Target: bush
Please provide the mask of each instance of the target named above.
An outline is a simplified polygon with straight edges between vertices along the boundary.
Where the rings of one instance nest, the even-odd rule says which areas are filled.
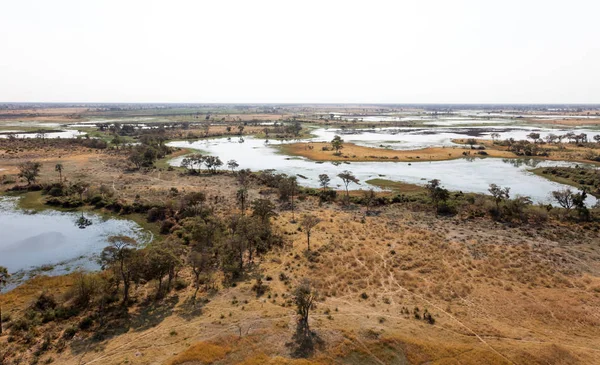
[[[75,326],[70,326],[65,329],[62,336],[65,339],[71,339],[74,337],[78,330]]]
[[[188,284],[185,280],[181,279],[177,279],[174,284],[174,289],[177,291],[185,289],[188,285]]]
[[[437,211],[438,215],[455,215],[457,214],[457,210],[455,205],[447,202],[443,202],[438,206]]]
[[[153,207],[148,211],[147,216],[147,221],[150,223],[165,219],[166,213],[165,208],[161,207],[161,208],[157,207]]]
[[[87,316],[80,321],[79,325],[78,325],[81,330],[86,330],[90,328],[93,324],[93,318],[89,316]]]
[[[48,192],[48,194],[54,197],[64,196],[64,192],[62,186],[53,186]]]
[[[162,222],[160,228],[160,233],[162,234],[166,234],[170,233],[171,229],[177,225],[176,221],[172,219],[167,219]]]

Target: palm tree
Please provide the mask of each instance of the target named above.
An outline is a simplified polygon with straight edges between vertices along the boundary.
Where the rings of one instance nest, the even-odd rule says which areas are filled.
[[[56,170],[59,174],[59,182],[62,183],[62,177],[63,165],[61,163],[57,163],[55,166],[55,172]]]

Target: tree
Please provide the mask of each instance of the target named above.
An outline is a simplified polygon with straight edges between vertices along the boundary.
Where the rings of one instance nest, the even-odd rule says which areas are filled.
[[[376,195],[373,189],[374,188],[369,189],[363,193],[364,197],[364,201],[367,208],[366,213],[368,215],[369,215],[371,206],[372,206],[375,201],[376,197]]]
[[[168,275],[167,290],[169,290],[171,282],[177,269],[181,264],[179,257],[177,248],[173,243],[173,241],[163,241],[163,242],[151,245],[144,250],[144,254],[143,273],[146,280],[158,280],[157,298],[161,296],[163,291],[163,278]]]
[[[326,174],[320,174],[319,177],[319,183],[321,187],[322,188],[326,190],[328,188],[330,181],[330,177]]]
[[[445,202],[449,197],[449,191],[441,186],[441,183],[439,179],[433,179],[427,182],[426,189],[427,189],[431,199],[435,206],[436,210],[436,215],[439,209],[439,202],[441,201]]]
[[[269,218],[276,215],[275,210],[275,205],[268,199],[257,199],[252,202],[252,207],[253,211],[252,216],[260,218],[263,223],[267,223],[269,220]]]
[[[573,204],[577,211],[580,218],[578,219],[588,221],[590,218],[590,213],[586,205],[587,193],[587,187],[585,187],[578,193],[573,194]]]
[[[339,174],[338,173],[338,177],[341,178],[345,186],[346,194],[346,199],[349,199],[349,195],[348,186],[351,183],[359,184],[359,180],[352,174],[353,173],[347,170],[346,170]]]
[[[123,282],[123,305],[127,305],[129,298],[129,290],[134,272],[134,268],[132,264],[134,259],[134,253],[137,246],[137,242],[133,238],[125,236],[112,236],[107,239],[110,245],[103,250],[101,254],[100,261],[103,269],[107,267],[112,267],[115,271],[117,275],[120,275]]]
[[[194,283],[195,289],[194,293],[192,297],[192,303],[195,304],[197,295],[203,280],[206,288],[207,289],[211,281],[214,263],[213,256],[209,252],[205,251],[200,251],[192,250],[188,256],[188,262],[192,269],[194,276]],[[202,275],[206,276],[202,281]]]
[[[232,173],[236,172],[235,171],[239,166],[239,165],[236,160],[229,160],[227,163],[228,168],[231,169]]]
[[[551,133],[545,137],[546,142],[549,143],[555,143],[555,142],[558,138],[559,137],[555,134]]]
[[[63,165],[61,163],[57,163],[55,166],[55,172],[56,170],[59,174],[59,183],[62,183],[62,179]]]
[[[19,164],[19,171],[18,177],[26,179],[28,186],[35,182],[40,173],[41,165],[39,162],[28,161],[23,163]]]
[[[239,184],[243,187],[247,188],[250,184],[250,179],[251,173],[250,169],[242,169],[237,173],[237,177]]]
[[[207,169],[210,173],[215,174],[218,168],[223,165],[223,163],[218,156],[207,156],[205,157],[204,158],[204,164],[206,165]]]
[[[80,198],[80,201],[83,205],[83,195],[88,188],[89,188],[90,184],[88,183],[82,182],[80,181],[78,182],[72,186],[73,190],[78,194]]]
[[[10,275],[5,267],[1,266],[0,267],[0,290],[6,285],[8,280],[10,277]],[[0,305],[0,336],[2,333],[2,311],[1,302]]]
[[[476,139],[470,138],[467,140],[467,144],[469,144],[471,149],[472,149],[475,147],[473,146],[477,144],[477,141],[475,140]]]
[[[492,133],[491,132],[491,137],[493,141],[493,142],[497,142],[495,141],[500,138],[500,134],[496,132]]]
[[[561,190],[556,191],[552,191],[552,196],[557,203],[568,211],[574,206],[574,200],[573,202],[574,195],[570,188],[566,188]]]
[[[537,142],[540,138],[540,134],[538,133],[532,132],[527,135],[528,138],[532,139],[533,143],[537,143]]]
[[[243,188],[238,189],[236,193],[236,199],[239,205],[243,215],[245,214],[246,206],[248,198],[248,191],[246,188],[242,187]]]
[[[509,197],[510,188],[508,187],[503,188],[495,184],[490,184],[489,187],[488,191],[490,192],[494,199],[496,206],[496,208],[499,212],[499,204],[502,200],[509,199],[510,195]]]
[[[318,296],[318,294],[313,288],[309,280],[305,278],[299,284],[294,291],[293,295],[293,299],[296,306],[296,312],[298,316],[296,332],[293,337],[293,342],[294,348],[292,352],[292,356],[297,357],[309,357],[314,351],[314,343],[315,339],[318,339],[316,334],[310,330],[309,323],[309,319],[310,311],[316,307],[315,303]]]
[[[313,215],[309,214],[305,215],[301,222],[301,225],[303,229],[304,229],[307,236],[307,251],[310,251],[310,238],[312,229],[321,222],[321,219]]]
[[[187,168],[185,169],[191,170],[192,173],[195,173],[196,167],[200,170],[205,158],[202,154],[198,153],[194,154],[192,154],[184,158],[181,163],[182,167]]]
[[[343,142],[344,142],[339,135],[335,135],[332,141],[331,142],[332,147],[335,151],[335,154],[338,155],[341,153],[339,152],[343,147]]]
[[[295,222],[294,211],[294,197],[296,193],[297,189],[297,178],[294,176],[287,178],[288,182],[289,188],[289,194],[291,198],[292,221],[293,222]]]

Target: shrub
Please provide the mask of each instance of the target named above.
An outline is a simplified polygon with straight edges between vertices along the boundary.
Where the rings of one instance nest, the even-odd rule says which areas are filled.
[[[93,324],[93,318],[89,316],[88,316],[84,318],[79,322],[79,325],[78,325],[81,330],[85,330],[90,328]]]
[[[62,336],[65,339],[70,339],[74,337],[78,330],[75,326],[70,326],[65,329]]]

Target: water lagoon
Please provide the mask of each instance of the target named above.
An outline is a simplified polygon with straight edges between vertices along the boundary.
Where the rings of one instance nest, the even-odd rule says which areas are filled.
[[[81,217],[81,213],[73,212],[61,212],[53,210],[47,210],[35,213],[17,208],[17,198],[7,197],[0,197],[0,266],[5,266],[14,277],[7,288],[12,288],[38,272],[42,272],[46,275],[60,275],[80,269],[85,270],[92,270],[100,268],[97,262],[98,254],[108,245],[107,238],[114,235],[125,235],[136,238],[142,244],[149,242],[151,236],[133,221],[118,219],[107,219],[95,214],[85,214],[86,218],[90,219],[93,224],[83,229],[78,227],[77,220]]]
[[[317,162],[300,157],[290,156],[281,153],[276,146],[290,142],[268,141],[249,137],[244,139],[234,138],[223,138],[193,141],[181,141],[169,142],[169,146],[194,149],[218,156],[225,162],[234,158],[242,168],[248,168],[254,171],[273,169],[278,172],[299,177],[298,181],[301,185],[315,188],[319,186],[318,174],[326,173],[331,177],[332,186],[342,187],[342,181],[336,175],[345,170],[351,170],[361,182],[360,186],[352,187],[365,189],[373,187],[364,182],[370,179],[379,178],[410,183],[423,184],[434,178],[440,179],[445,187],[451,190],[469,192],[486,193],[490,183],[511,187],[512,195],[525,195],[540,203],[550,203],[550,191],[561,189],[566,186],[541,178],[528,170],[534,167],[561,166],[573,166],[577,164],[568,162],[524,159],[470,158],[432,162],[427,161],[403,162],[347,162],[341,163]],[[180,166],[183,156],[171,160],[170,165]],[[595,199],[590,197],[589,203],[594,203]]]

